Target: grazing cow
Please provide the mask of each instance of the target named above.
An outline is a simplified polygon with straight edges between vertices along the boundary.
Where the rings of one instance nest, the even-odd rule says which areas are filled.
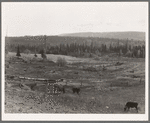
[[[9,76],[9,79],[14,79],[16,77],[14,76]]]
[[[64,86],[59,85],[55,84],[54,87],[54,92],[56,92],[56,91],[65,93],[65,89]]]
[[[33,90],[33,88],[38,84],[36,83],[32,84],[30,84],[31,90]]]
[[[72,89],[73,93],[77,92],[75,93],[79,94],[80,90],[80,88],[74,87]]]
[[[129,110],[131,108],[136,108],[136,109],[138,113],[138,106],[137,108],[138,104],[137,102],[127,102],[124,108],[124,112],[125,111],[128,109]]]

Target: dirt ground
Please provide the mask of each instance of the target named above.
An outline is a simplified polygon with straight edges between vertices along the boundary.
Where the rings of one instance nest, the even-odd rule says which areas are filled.
[[[105,56],[97,58],[77,58],[69,56],[57,55],[47,55],[47,61],[42,61],[42,60],[39,54],[37,58],[34,58],[34,54],[22,54],[21,58],[19,59],[15,57],[15,53],[9,53],[5,59],[5,104],[5,113],[104,113],[137,113],[137,112],[134,108],[129,111],[124,112],[124,107],[127,101],[133,101],[138,102],[138,113],[141,114],[145,113],[145,59],[139,58],[130,58],[109,56]],[[8,79],[8,75],[19,77],[17,76],[26,77],[36,78],[55,79],[59,79],[63,78],[66,85],[66,93],[62,93],[53,95],[46,93],[46,84],[39,81],[36,87],[32,90],[27,87],[20,88],[19,83],[33,83],[33,80],[26,80],[28,81],[13,79]],[[66,66],[59,67],[56,63],[58,57],[63,57],[67,62]],[[79,95],[72,92],[72,86],[76,86],[80,87],[80,91]],[[23,62],[22,59],[24,59],[28,62]]]

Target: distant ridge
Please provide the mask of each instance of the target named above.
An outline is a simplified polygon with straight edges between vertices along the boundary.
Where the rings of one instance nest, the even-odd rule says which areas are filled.
[[[62,34],[57,36],[62,36],[77,37],[97,37],[106,38],[121,39],[127,39],[131,40],[132,39],[134,40],[145,41],[145,32],[127,31],[129,32],[82,32],[76,33]]]

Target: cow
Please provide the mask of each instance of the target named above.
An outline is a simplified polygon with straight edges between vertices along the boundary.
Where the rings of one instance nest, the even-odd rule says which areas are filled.
[[[34,87],[38,84],[36,83],[30,85],[32,91],[33,89],[34,91]]]
[[[57,90],[57,92],[61,92],[65,93],[65,87],[61,85],[55,84],[54,85],[54,92],[55,94]]]
[[[74,94],[76,92],[78,95],[80,91],[80,88],[77,87],[73,87],[72,90]]]
[[[127,102],[124,108],[124,112],[125,111],[128,109],[129,110],[131,108],[136,108],[136,109],[138,113],[138,106],[137,108],[138,104],[137,102]]]
[[[16,77],[12,75],[9,75],[8,78],[10,79],[14,79]]]

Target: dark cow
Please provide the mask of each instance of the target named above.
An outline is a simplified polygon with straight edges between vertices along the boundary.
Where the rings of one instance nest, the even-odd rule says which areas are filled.
[[[34,87],[38,84],[36,83],[30,85],[32,91],[33,89],[34,91]]]
[[[127,102],[124,108],[124,112],[125,111],[128,109],[129,110],[131,108],[136,108],[136,109],[138,113],[138,106],[137,108],[138,104],[137,102]]]
[[[14,79],[16,77],[14,76],[9,76],[9,79]]]
[[[55,84],[54,87],[54,92],[55,94],[57,90],[57,92],[61,92],[65,93],[65,87],[60,85]]]
[[[77,92],[75,93],[79,94],[80,90],[80,88],[74,87],[72,89],[73,93]]]

